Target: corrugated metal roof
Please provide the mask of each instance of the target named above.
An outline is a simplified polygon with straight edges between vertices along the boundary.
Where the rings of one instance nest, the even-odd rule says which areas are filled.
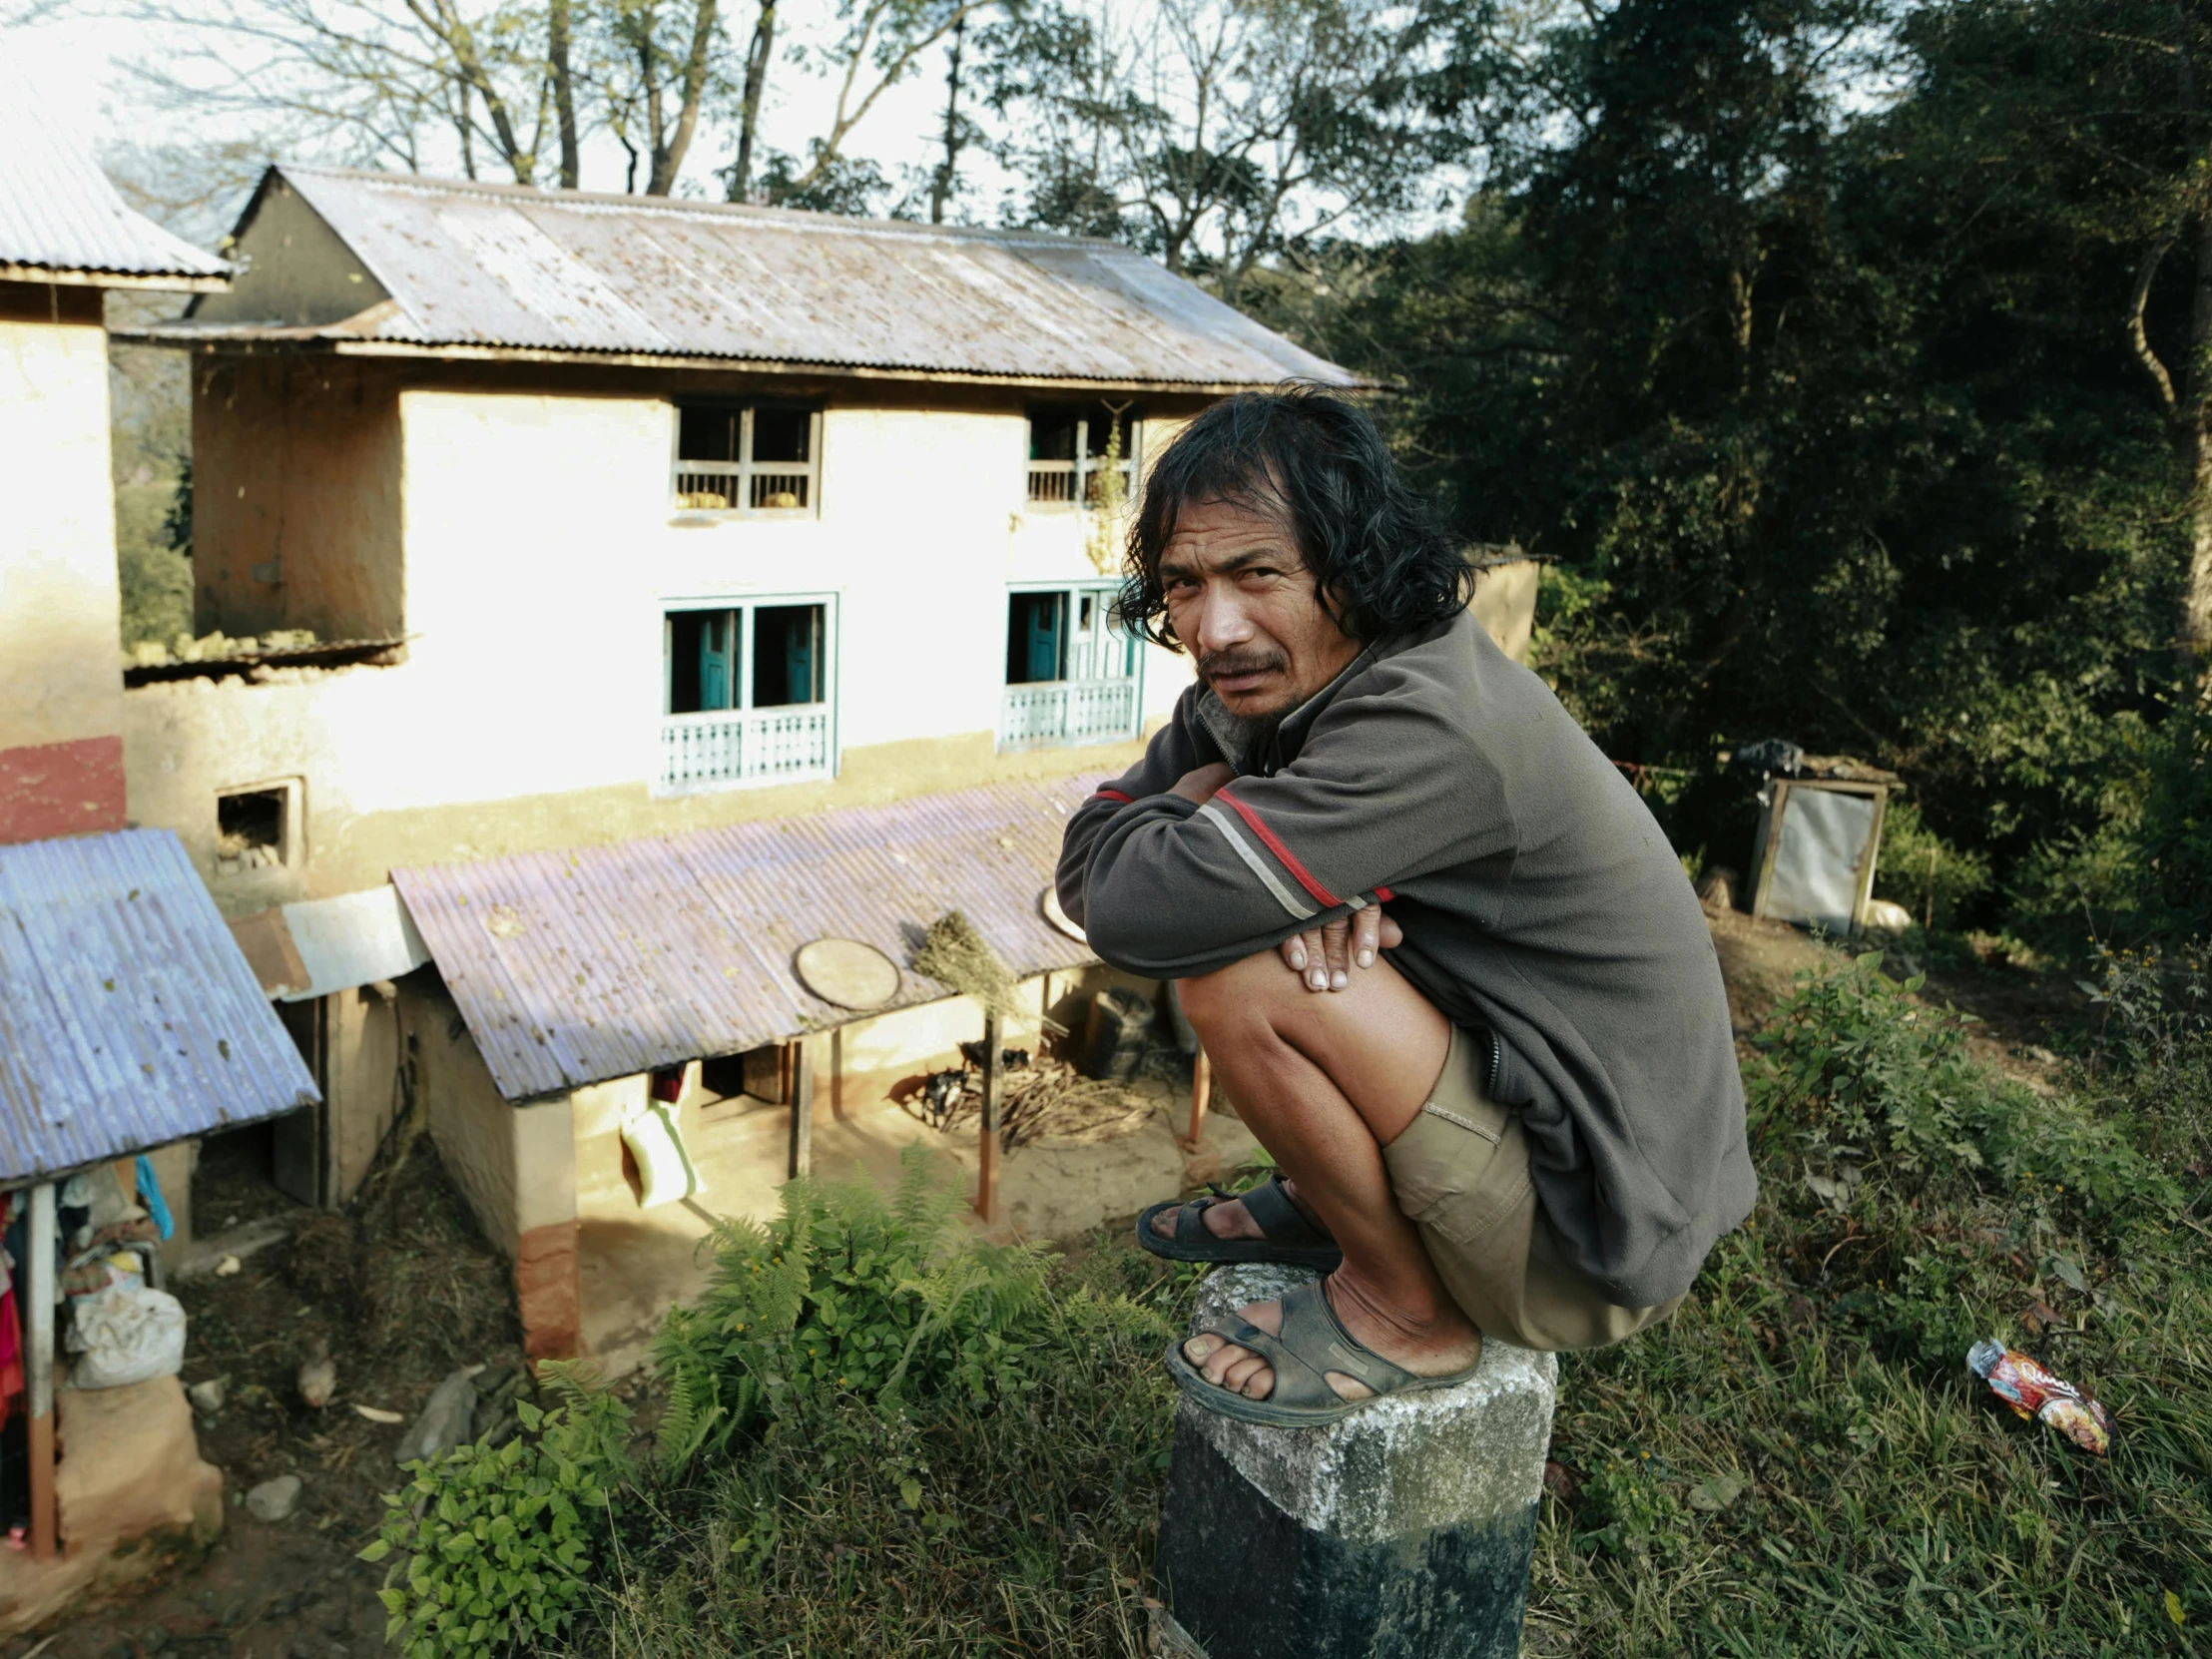
[[[797,949],[819,936],[844,936],[876,946],[901,965],[904,983],[891,1008],[939,999],[947,990],[905,968],[929,923],[950,909],[961,909],[1001,959],[1021,975],[1088,964],[1097,958],[1044,920],[1038,901],[1055,868],[1066,821],[1095,780],[1015,784],[593,847],[396,871],[392,875],[503,1095],[514,1101],[700,1057],[736,1052],[858,1017],[812,995],[792,971]]]
[[[0,846],[0,1180],[60,1171],[292,1110],[320,1099],[311,1077],[174,832],[147,830]]]
[[[288,166],[276,170],[354,253],[391,298],[358,317],[320,330],[267,329],[263,332],[398,342],[736,359],[989,376],[1201,385],[1272,385],[1291,378],[1351,386],[1359,377],[1296,346],[1141,255],[1113,244],[1037,234],[909,225],[773,209],[435,181],[406,176]],[[252,334],[250,324],[181,324],[163,331],[181,336]]]
[[[232,271],[228,264],[189,245],[128,208],[92,158],[58,135],[33,103],[0,84],[0,272],[11,266],[49,274],[112,274],[139,278],[178,277],[199,285],[219,284]]]

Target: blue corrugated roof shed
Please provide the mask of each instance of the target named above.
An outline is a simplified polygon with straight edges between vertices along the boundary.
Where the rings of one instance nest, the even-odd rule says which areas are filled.
[[[174,832],[139,830],[0,846],[0,1181],[47,1175],[282,1113],[320,1100],[312,1078]]]

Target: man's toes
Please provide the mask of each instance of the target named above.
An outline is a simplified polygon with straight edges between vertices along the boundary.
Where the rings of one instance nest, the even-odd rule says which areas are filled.
[[[1255,1380],[1263,1374],[1272,1375],[1266,1362],[1258,1356],[1245,1353],[1224,1370],[1219,1383],[1229,1391],[1247,1394],[1252,1397],[1262,1397],[1268,1389],[1256,1385]]]
[[[1198,1365],[1202,1375],[1209,1382],[1218,1385],[1226,1385],[1225,1381],[1230,1371],[1240,1363],[1251,1358],[1245,1350],[1223,1343]]]
[[[1234,1390],[1249,1398],[1260,1399],[1268,1397],[1272,1392],[1274,1377],[1271,1367],[1262,1362],[1254,1366],[1234,1386]]]
[[[1208,1361],[1226,1346],[1224,1339],[1211,1334],[1201,1334],[1188,1339],[1183,1346],[1183,1355],[1193,1366],[1204,1367]]]

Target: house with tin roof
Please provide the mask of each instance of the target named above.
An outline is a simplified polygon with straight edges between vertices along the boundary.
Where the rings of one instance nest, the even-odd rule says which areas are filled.
[[[208,1543],[224,1525],[223,1472],[201,1458],[191,1410],[176,1374],[104,1375],[69,1352],[86,1315],[62,1313],[63,1290],[79,1310],[109,1291],[142,1295],[189,1239],[192,1157],[199,1137],[248,1124],[311,1119],[318,1104],[310,1074],[175,833],[130,825],[103,295],[117,289],[220,291],[232,268],[131,212],[89,155],[62,141],[24,98],[0,98],[0,448],[10,457],[0,549],[0,1208],[13,1254],[0,1277],[0,1417],[22,1418],[0,1507],[19,1547],[0,1551],[0,1635],[41,1625],[87,1594],[158,1570],[182,1542]]]
[[[286,166],[266,174],[235,232],[236,281],[141,336],[188,353],[194,410],[196,628],[253,646],[127,668],[124,725],[134,815],[177,831],[303,1037],[325,1099],[310,1202],[343,1203],[401,1114],[419,1112],[489,1237],[512,1257],[530,1350],[628,1362],[666,1302],[698,1285],[698,1242],[719,1215],[768,1213],[790,1173],[894,1157],[919,1129],[892,1099],[982,1034],[982,1008],[910,966],[927,927],[955,908],[1018,981],[1005,1044],[1032,1051],[1110,976],[1042,904],[1068,807],[1096,777],[1124,769],[1191,680],[1188,660],[1118,631],[1109,615],[1129,503],[1159,447],[1215,397],[1288,381],[1364,385],[1125,247],[1060,237]],[[632,1130],[662,1112],[703,1182],[650,1207]],[[889,973],[867,998],[803,972],[806,947],[832,939]],[[1047,1230],[1049,1167],[1007,1184],[1010,1219]],[[1164,1126],[1152,1184],[1181,1181],[1181,1154]]]

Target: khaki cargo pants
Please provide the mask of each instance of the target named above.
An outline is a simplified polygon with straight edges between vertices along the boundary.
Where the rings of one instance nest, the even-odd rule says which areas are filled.
[[[1525,1134],[1518,1113],[1490,1099],[1484,1090],[1485,1043],[1454,1026],[1444,1067],[1423,1110],[1382,1152],[1398,1206],[1417,1226],[1440,1280],[1478,1330],[1516,1345],[1547,1351],[1591,1349],[1617,1342],[1673,1313],[1683,1298],[1642,1310],[1613,1306],[1581,1271],[1572,1266],[1532,1187]]]

